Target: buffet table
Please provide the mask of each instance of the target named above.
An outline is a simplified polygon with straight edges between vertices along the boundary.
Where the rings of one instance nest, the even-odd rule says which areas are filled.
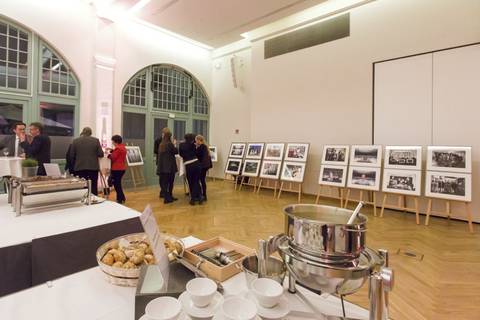
[[[0,274],[2,278],[0,282],[0,296],[21,290],[41,283],[96,266],[95,252],[102,243],[118,236],[130,233],[143,232],[143,228],[139,219],[140,213],[121,205],[109,201],[89,206],[77,203],[30,210],[16,218],[12,208],[8,203],[6,195],[0,195]]]
[[[135,288],[131,287],[118,287],[110,284],[103,278],[102,271],[96,267],[70,275],[6,297],[0,298],[0,313],[4,319],[29,320],[39,317],[51,320],[81,320],[86,319],[109,320],[134,320]],[[341,315],[341,306],[339,298],[329,295],[320,296],[298,286],[299,291],[306,297],[309,302],[324,313],[331,315]],[[320,315],[312,316],[313,312],[297,296],[285,292],[292,312],[285,319],[325,319]],[[245,294],[247,291],[245,275],[240,273],[224,282],[225,295],[232,295]],[[353,304],[345,302],[347,317],[362,319],[368,319],[368,311]],[[187,247],[200,241],[192,237],[184,238]]]

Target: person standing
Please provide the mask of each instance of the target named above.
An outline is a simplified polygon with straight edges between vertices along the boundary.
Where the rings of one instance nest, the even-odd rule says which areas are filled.
[[[170,129],[167,127],[166,127],[162,129],[161,136],[154,141],[154,153],[156,157],[156,163],[158,166],[159,147],[161,143],[165,133],[171,133]],[[159,198],[164,198],[164,191],[162,188],[163,183],[161,182],[162,176],[159,174],[157,172],[157,175],[159,175],[159,183],[160,189]]]
[[[195,143],[197,147],[196,150],[196,154],[200,164],[201,170],[199,179],[201,187],[201,191],[203,196],[203,201],[207,201],[207,193],[206,176],[209,169],[213,167],[212,163],[209,149],[205,142],[205,138],[201,135],[197,135],[195,138]]]
[[[71,151],[71,156],[73,160],[75,174],[80,177],[91,181],[91,186],[92,194],[98,195],[98,182],[99,162],[99,158],[104,157],[104,153],[101,147],[99,139],[92,137],[92,129],[86,126],[79,137],[73,140]]]
[[[195,138],[194,134],[189,133],[185,135],[185,141],[179,145],[179,153],[182,158],[184,162],[187,179],[188,181],[191,200],[189,201],[190,205],[195,205],[196,200],[201,205],[203,201],[201,194],[200,186],[199,181],[201,169],[196,153]]]
[[[0,141],[0,150],[6,148],[8,153],[7,157],[8,156],[13,157],[19,157],[23,155],[24,151],[20,145],[20,136],[25,134],[26,123],[20,122],[15,122],[12,126],[13,135],[9,135],[4,138],[3,141]]]
[[[111,152],[108,156],[111,161],[111,178],[114,188],[116,192],[116,199],[117,203],[125,203],[126,199],[123,191],[122,184],[122,178],[126,170],[126,155],[127,153],[125,145],[122,142],[124,141],[120,135],[114,135],[111,139],[115,149],[107,149]]]
[[[170,131],[162,133],[162,140],[160,144],[158,149],[157,166],[157,174],[160,178],[159,179],[161,186],[161,191],[163,191],[164,201],[165,204],[178,200],[178,199],[173,197],[173,190],[175,178],[175,175],[178,170],[175,155],[179,153],[177,149],[172,141],[172,135]]]
[[[32,158],[38,161],[38,168],[37,175],[45,176],[46,172],[43,163],[50,163],[51,159],[51,141],[49,137],[44,134],[44,128],[42,124],[38,122],[34,122],[30,124],[29,129],[31,137],[32,137],[31,142],[28,141],[25,133],[21,133],[19,138],[20,140],[20,145],[25,152],[27,158]]]

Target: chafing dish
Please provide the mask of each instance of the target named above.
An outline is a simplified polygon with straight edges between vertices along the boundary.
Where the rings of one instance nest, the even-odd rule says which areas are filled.
[[[11,191],[11,204],[17,216],[21,215],[22,209],[29,208],[46,206],[79,201],[83,201],[87,204],[91,204],[91,185],[89,180],[76,177],[53,177],[37,176],[30,178],[23,178],[13,177],[10,179]]]

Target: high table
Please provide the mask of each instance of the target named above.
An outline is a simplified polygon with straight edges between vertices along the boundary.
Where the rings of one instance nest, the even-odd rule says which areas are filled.
[[[135,288],[114,286],[108,283],[103,277],[102,272],[99,268],[95,267],[24,291],[0,298],[0,314],[3,319],[28,320],[36,318],[54,320],[82,320],[86,319],[109,320],[134,320]],[[311,304],[323,313],[331,315],[342,315],[340,299],[330,295],[318,295],[300,287],[297,287]],[[285,318],[290,320],[302,319],[323,319],[322,315],[311,317],[312,311],[297,296],[286,292],[290,307],[294,311]],[[222,283],[225,290],[225,295],[244,295],[247,291],[245,275],[240,273]],[[368,311],[353,304],[345,302],[346,313],[348,317],[360,319],[368,319]],[[183,239],[187,246],[200,242],[197,238],[190,237]]]
[[[130,233],[143,232],[143,228],[139,220],[140,213],[114,202],[107,201],[89,206],[78,203],[34,209],[28,211],[16,218],[12,207],[7,203],[7,195],[0,195],[0,296],[14,292],[54,279],[93,267],[97,264],[95,254],[98,247],[105,242],[113,238]]]

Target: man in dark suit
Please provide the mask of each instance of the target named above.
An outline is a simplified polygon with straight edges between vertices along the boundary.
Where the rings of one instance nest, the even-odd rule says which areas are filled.
[[[20,135],[20,145],[25,152],[27,158],[32,158],[38,161],[38,168],[37,175],[46,175],[45,169],[43,165],[45,163],[50,163],[51,159],[51,142],[49,137],[43,133],[44,128],[42,124],[38,122],[32,122],[29,127],[30,134],[32,138],[31,142],[28,141],[25,133]]]
[[[71,148],[71,158],[73,159],[75,174],[82,178],[87,179],[91,181],[92,192],[94,195],[98,195],[98,186],[99,158],[103,157],[104,153],[100,144],[99,139],[92,137],[92,129],[86,126],[82,131],[82,132],[79,138],[74,139]]]
[[[14,157],[19,157],[23,155],[24,151],[20,145],[20,136],[25,134],[26,123],[20,122],[15,122],[12,126],[13,135],[6,136],[0,143],[0,150],[6,148],[8,152],[7,156]]]

